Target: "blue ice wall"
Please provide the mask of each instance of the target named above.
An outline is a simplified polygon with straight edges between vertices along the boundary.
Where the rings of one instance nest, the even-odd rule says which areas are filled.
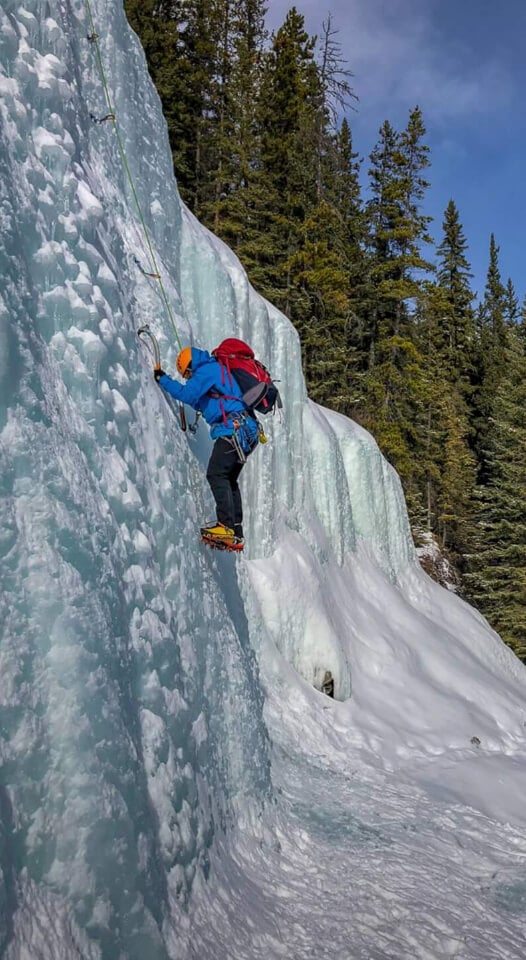
[[[142,320],[163,314],[157,292],[139,272],[132,258],[144,256],[110,128],[91,124],[88,111],[102,108],[101,93],[83,3],[2,4],[1,19],[0,260],[0,417],[1,707],[0,945],[14,933],[41,952],[47,937],[49,956],[67,956],[76,936],[83,956],[165,957],[172,903],[188,896],[196,871],[205,872],[213,834],[253,800],[255,813],[269,793],[268,751],[258,674],[235,574],[198,548],[194,530],[203,510],[203,475],[141,359],[135,329]],[[180,308],[181,258],[181,216],[160,109],[146,73],[142,53],[127,28],[120,3],[95,5],[113,90],[136,182],[152,234],[160,247],[175,312]],[[33,929],[37,917],[49,932],[39,942]]]
[[[93,124],[89,115],[107,113],[85,6],[81,0],[4,0],[0,12],[0,560],[1,564],[0,727],[0,951],[9,942],[10,957],[176,957],[178,910],[190,895],[196,874],[206,875],[208,853],[217,833],[239,818],[255,820],[271,793],[268,743],[255,653],[266,624],[246,617],[247,576],[231,559],[207,554],[196,540],[196,526],[211,516],[211,501],[203,475],[210,444],[204,432],[190,440],[181,433],[152,378],[136,336],[137,325],[149,320],[160,337],[165,367],[173,365],[178,346],[156,284],[137,269],[137,259],[148,269],[148,253],[111,124]],[[349,428],[343,444],[338,425],[306,401],[297,336],[286,319],[254,293],[234,256],[181,206],[173,177],[166,129],[140,46],[126,24],[120,0],[95,0],[92,5],[111,95],[138,196],[181,339],[210,347],[232,332],[249,339],[282,383],[287,423],[269,425],[270,445],[252,458],[245,471],[248,558],[269,558],[283,529],[300,536],[313,562],[340,564],[362,539],[391,578],[412,560],[412,545],[397,477],[382,462],[374,443]],[[350,691],[349,667],[340,654],[343,691]],[[361,494],[356,484],[371,476],[379,488]],[[380,496],[386,509],[376,514],[370,504]],[[301,668],[301,635],[294,647]]]

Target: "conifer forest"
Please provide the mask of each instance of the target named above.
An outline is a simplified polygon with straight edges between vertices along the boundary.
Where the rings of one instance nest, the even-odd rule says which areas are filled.
[[[128,19],[142,42],[167,122],[180,194],[194,214],[237,253],[254,287],[289,316],[299,333],[307,388],[312,399],[353,418],[370,431],[402,479],[416,545],[433,541],[456,574],[458,592],[477,607],[521,659],[526,661],[526,301],[521,304],[512,280],[500,275],[498,246],[493,235],[488,238],[488,264],[485,288],[478,302],[471,286],[469,247],[455,198],[450,199],[439,225],[425,214],[430,161],[424,116],[417,105],[409,112],[405,129],[395,129],[386,118],[370,156],[361,157],[351,129],[355,91],[335,23],[328,15],[316,38],[307,33],[302,13],[291,7],[281,27],[271,35],[265,26],[266,4],[259,0],[124,0]]]

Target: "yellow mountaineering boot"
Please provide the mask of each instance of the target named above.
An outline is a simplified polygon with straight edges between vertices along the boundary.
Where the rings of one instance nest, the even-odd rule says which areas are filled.
[[[201,528],[201,534],[232,541],[235,539],[234,530],[218,522]]]
[[[201,528],[201,536],[203,540],[213,546],[216,545],[221,548],[233,550],[243,550],[243,541],[236,537],[234,530],[220,523],[216,523]]]

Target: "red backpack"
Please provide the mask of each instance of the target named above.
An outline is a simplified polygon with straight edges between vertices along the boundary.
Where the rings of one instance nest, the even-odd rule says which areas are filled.
[[[278,390],[274,384],[266,367],[255,358],[254,352],[248,344],[236,338],[227,338],[211,354],[219,362],[222,372],[222,382],[227,388],[233,376],[242,392],[242,399],[249,410],[264,414],[271,412],[275,407],[282,408],[282,401]]]

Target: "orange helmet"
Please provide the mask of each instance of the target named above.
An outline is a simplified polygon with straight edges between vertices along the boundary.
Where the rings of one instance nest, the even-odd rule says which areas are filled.
[[[180,352],[177,357],[176,366],[179,373],[183,376],[191,365],[192,357],[192,351],[191,347],[184,347]]]

